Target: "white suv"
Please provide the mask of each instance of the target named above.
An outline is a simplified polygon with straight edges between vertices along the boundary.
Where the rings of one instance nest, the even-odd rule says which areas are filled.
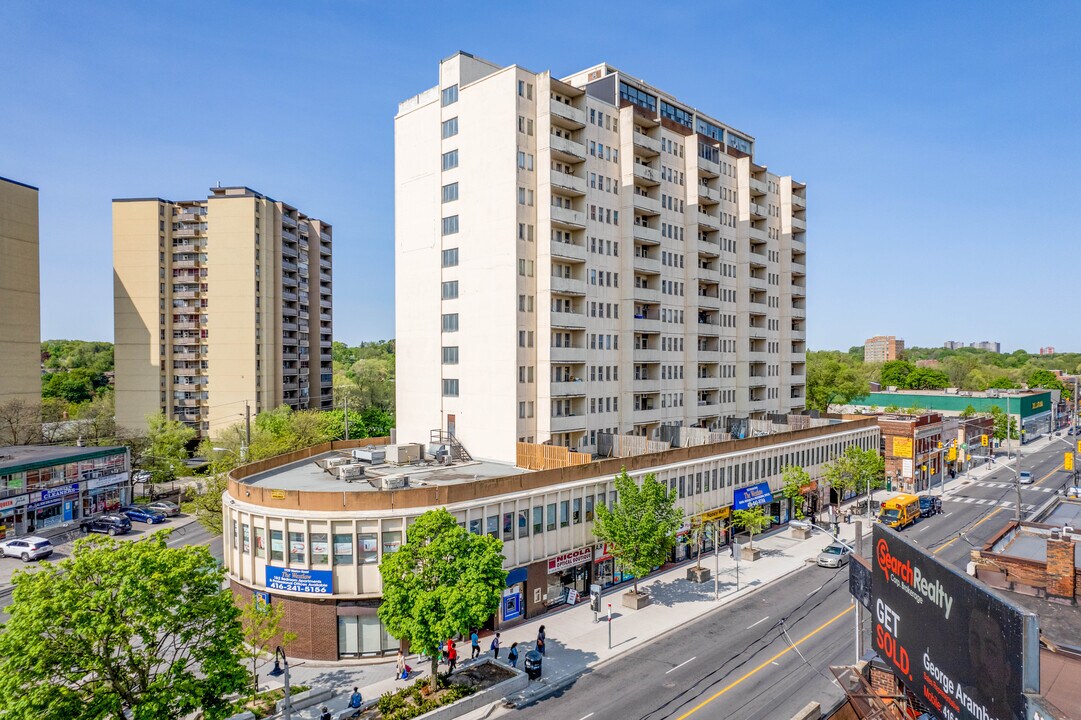
[[[0,556],[21,558],[25,562],[46,558],[52,554],[54,547],[48,539],[35,536],[29,536],[7,540],[0,542]]]

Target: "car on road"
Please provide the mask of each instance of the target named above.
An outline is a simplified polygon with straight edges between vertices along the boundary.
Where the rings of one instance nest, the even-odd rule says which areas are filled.
[[[131,531],[132,527],[130,519],[123,515],[109,514],[85,520],[80,523],[80,530],[84,533],[95,532],[102,533],[106,533],[111,536],[125,534]]]
[[[839,568],[847,563],[852,549],[839,543],[832,543],[824,549],[817,557],[817,566],[824,567]]]
[[[145,483],[150,481],[152,477],[150,472],[145,470],[140,470],[132,473],[132,480],[137,483]]]
[[[1019,484],[1032,484],[1033,480],[1031,472],[1027,471],[1021,471],[1019,474]]]
[[[129,520],[143,522],[149,524],[157,524],[166,522],[167,516],[163,513],[143,506],[133,505],[120,508],[119,513],[126,516]]]
[[[53,553],[54,547],[48,539],[36,536],[24,537],[0,541],[0,556],[7,557],[18,557],[24,562],[46,558]]]
[[[165,500],[152,502],[146,505],[146,508],[159,512],[169,517],[174,517],[180,513],[180,506],[170,501],[163,501]]]
[[[920,496],[919,500],[920,514],[921,517],[929,517],[942,512],[942,503],[941,498],[928,496]]]

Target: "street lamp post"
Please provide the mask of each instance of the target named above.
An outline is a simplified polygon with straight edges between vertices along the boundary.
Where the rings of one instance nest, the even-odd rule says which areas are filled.
[[[291,703],[289,669],[288,661],[283,649],[280,645],[275,648],[274,667],[267,675],[271,677],[279,677],[284,675],[284,703],[282,709],[282,716],[283,720],[291,720],[292,707]]]

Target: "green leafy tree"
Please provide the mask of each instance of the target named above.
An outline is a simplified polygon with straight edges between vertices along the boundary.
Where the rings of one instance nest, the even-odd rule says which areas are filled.
[[[916,369],[913,363],[903,360],[893,360],[883,364],[880,373],[880,382],[883,387],[887,387],[894,386],[900,388],[907,388],[906,381],[909,375]]]
[[[167,530],[135,543],[95,537],[77,541],[72,556],[58,563],[43,562],[37,572],[15,574],[10,617],[0,633],[0,718],[68,718],[94,720],[123,717],[126,706],[135,720],[172,720],[202,708],[206,718],[223,718],[229,713],[228,695],[244,688],[247,680],[240,652],[243,636],[231,593],[222,589],[223,571],[206,546],[167,547]]]
[[[83,403],[92,399],[98,389],[106,387],[108,382],[104,375],[85,368],[78,368],[68,371],[57,371],[43,375],[42,380],[42,398],[58,398],[70,403]]]
[[[847,404],[869,392],[869,385],[867,380],[858,368],[842,358],[839,352],[812,352],[807,355],[807,403],[809,408],[825,413],[831,404]]]
[[[153,484],[169,482],[187,471],[184,462],[190,455],[188,447],[197,437],[197,431],[181,422],[167,418],[163,413],[147,415],[147,444],[144,454],[140,457],[135,458],[135,464],[149,472]],[[153,496],[153,486],[150,494]]]
[[[477,535],[467,532],[445,508],[425,512],[407,530],[407,542],[395,553],[385,553],[379,567],[383,584],[383,601],[377,613],[387,629],[396,638],[408,640],[412,648],[431,656],[431,678],[435,683],[440,642],[483,625],[499,607],[507,573],[503,569],[502,541],[487,535]]]
[[[987,386],[988,389],[1019,389],[1021,385],[1007,376],[999,376],[990,381]]]
[[[652,473],[646,475],[640,486],[624,469],[614,479],[617,498],[610,509],[605,505],[597,505],[593,533],[600,540],[609,543],[611,553],[620,567],[634,575],[633,592],[638,593],[638,580],[665,561],[676,540],[676,534],[682,524],[683,510],[674,506],[675,499]]]
[[[991,407],[990,413],[994,422],[994,439],[1001,440],[1007,439],[1007,433],[1010,439],[1018,439],[1019,437],[1016,418],[1011,415],[1008,417],[1004,410],[996,405]]]
[[[243,637],[243,646],[245,659],[250,660],[252,669],[252,699],[258,694],[258,684],[257,663],[261,657],[272,654],[271,646],[285,648],[297,638],[295,633],[281,630],[281,625],[285,612],[285,606],[277,604],[268,604],[253,593],[248,602],[240,605],[240,621]]]
[[[887,414],[900,414],[901,410],[900,406],[896,404],[891,404],[884,408],[883,412]]]
[[[960,414],[960,417],[965,419],[973,417],[978,413],[972,404],[968,404]]]
[[[805,497],[801,488],[808,486],[812,481],[810,476],[802,466],[789,465],[782,468],[782,486],[781,491],[783,496],[792,502],[794,514],[797,519],[804,519],[803,508]]]
[[[922,390],[941,389],[947,387],[949,383],[949,378],[945,372],[931,368],[917,367],[905,378],[905,389],[911,389]]]
[[[753,549],[753,537],[769,527],[772,520],[767,514],[763,506],[759,505],[745,510],[737,510],[733,511],[733,525],[739,529],[743,530],[749,534],[749,547]]]
[[[1029,374],[1026,381],[1030,388],[1039,388],[1057,390],[1062,391],[1064,399],[1070,400],[1071,396],[1070,392],[1072,388],[1065,385],[1053,372],[1043,369],[1038,369]]]
[[[361,415],[362,422],[364,427],[365,437],[383,437],[388,436],[395,425],[395,419],[393,414],[381,408],[373,406],[365,409]]]
[[[198,522],[211,533],[215,535],[222,535],[224,524],[222,502],[222,496],[228,487],[228,478],[225,471],[210,474],[194,486],[189,486],[186,491],[185,502],[185,510],[194,514]]]

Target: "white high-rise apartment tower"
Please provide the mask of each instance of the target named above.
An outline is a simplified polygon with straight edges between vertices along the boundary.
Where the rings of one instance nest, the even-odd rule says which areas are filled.
[[[397,415],[398,437],[403,441],[428,440],[433,430],[451,431],[474,456],[513,461],[516,441],[549,442],[587,451],[595,449],[598,431],[654,436],[662,424],[724,428],[729,420],[802,409],[805,404],[805,185],[755,162],[753,138],[604,63],[561,80],[516,66],[501,67],[461,52],[440,63],[439,85],[401,103],[395,120]]]

